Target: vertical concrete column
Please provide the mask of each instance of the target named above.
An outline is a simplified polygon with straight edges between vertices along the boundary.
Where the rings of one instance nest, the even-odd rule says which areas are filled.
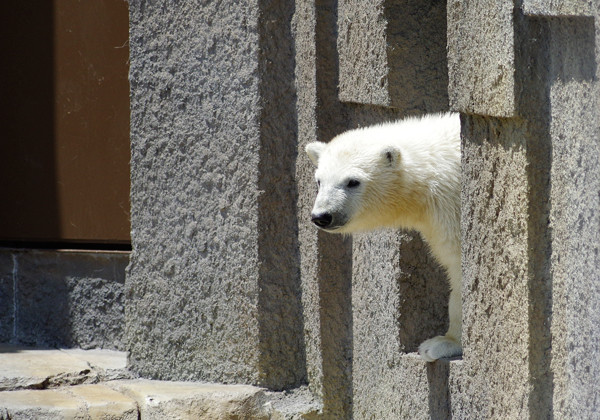
[[[598,397],[592,393],[598,386],[596,368],[600,354],[596,332],[589,327],[598,323],[598,256],[599,168],[598,73],[598,10],[592,10],[592,3],[531,0],[517,4],[455,0],[449,4],[449,61],[451,106],[467,114],[463,118],[463,230],[464,370],[455,380],[462,390],[453,401],[453,416],[540,418],[556,417],[587,418],[598,408]]]
[[[300,295],[300,279],[296,213],[297,193],[294,180],[297,133],[295,113],[294,60],[290,22],[294,7],[292,1],[262,1],[188,2],[183,3],[130,1],[131,145],[132,256],[127,279],[127,336],[131,368],[146,377],[169,379],[248,383],[279,389],[304,383],[306,374]]]
[[[313,141],[328,141],[337,133],[343,131],[346,125],[344,111],[337,99],[337,67],[335,57],[335,2],[327,0],[313,1],[297,1],[294,19],[296,50],[296,77],[298,89],[298,157],[296,171],[299,192],[298,211],[302,282],[302,299],[304,313],[308,384],[311,390],[322,402],[325,418],[350,418],[352,410],[352,370],[351,253],[353,248],[351,239],[319,232],[310,222],[310,213],[316,193],[313,165],[304,152],[305,145]]]
[[[500,117],[510,117],[515,115],[515,81],[513,76],[515,53],[513,11],[515,5],[513,1],[493,0],[449,0],[447,9],[448,19],[448,72],[449,83],[448,87],[450,106],[453,110]]]
[[[600,342],[598,329],[593,326],[600,324],[600,229],[600,196],[600,93],[598,61],[600,50],[599,5],[592,2],[555,2],[527,0],[522,3],[527,23],[541,25],[544,29],[546,97],[548,118],[547,134],[551,146],[549,152],[550,157],[548,198],[549,204],[549,253],[548,270],[551,281],[551,316],[546,319],[548,334],[551,338],[551,351],[547,351],[551,386],[547,386],[547,411],[552,410],[555,418],[592,418],[600,407],[598,393],[600,369]]]
[[[530,289],[530,242],[532,233],[530,229],[531,179],[528,169],[531,142],[536,137],[528,123],[517,117],[517,81],[515,74],[517,50],[514,2],[453,0],[448,2],[448,49],[450,106],[455,110],[470,114],[462,117],[463,165],[462,194],[463,320],[463,367],[452,380],[456,394],[451,395],[453,417],[477,417],[528,418],[531,359],[529,319]]]
[[[471,417],[527,418],[527,406],[529,399],[529,342],[528,313],[529,296],[528,283],[528,197],[527,150],[524,143],[528,134],[525,126],[514,121],[472,116],[463,119],[463,187],[462,192],[463,266],[463,367],[459,381],[462,394],[451,397],[453,404],[453,415]]]
[[[446,277],[429,253],[427,245],[414,232],[390,231],[353,235],[352,288],[353,343],[352,379],[353,418],[443,417],[446,412],[448,385],[448,369],[428,369],[425,363],[412,353],[423,340],[445,332],[447,328],[447,310],[448,288]],[[426,0],[402,1],[361,1],[345,0],[338,3],[336,51],[339,65],[338,98],[347,118],[347,129],[427,113],[448,110],[446,44],[446,3]]]

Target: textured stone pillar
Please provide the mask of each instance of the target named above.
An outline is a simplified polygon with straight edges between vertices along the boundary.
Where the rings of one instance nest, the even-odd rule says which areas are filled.
[[[316,1],[316,105],[315,117],[318,130],[312,140],[328,141],[338,133],[353,128],[401,118],[413,114],[447,110],[445,32],[445,3],[425,1],[394,2]],[[350,309],[350,344],[351,371],[341,376],[350,381],[345,390],[353,418],[393,418],[403,413],[413,417],[425,416],[432,412],[440,413],[429,400],[430,380],[435,383],[439,376],[437,370],[428,371],[426,365],[417,357],[405,353],[414,352],[423,339],[443,332],[447,325],[447,298],[448,288],[444,275],[430,256],[427,247],[420,238],[412,233],[391,230],[352,236],[352,260],[347,262],[349,271],[340,275],[351,276],[351,295],[346,296],[345,307]],[[310,199],[305,211],[307,220],[315,190],[311,167],[305,182],[310,186]],[[319,263],[324,266],[332,264],[331,255],[323,248],[310,250],[320,255]],[[319,244],[324,247],[336,240],[331,235],[321,234]],[[324,371],[324,380],[335,383]],[[335,385],[328,388],[340,393]],[[325,385],[322,392],[327,395],[328,389]],[[345,418],[351,417],[346,408]],[[324,410],[328,407],[325,397]]]
[[[277,389],[305,382],[305,361],[300,303],[300,277],[295,208],[297,197],[294,176],[297,136],[295,110],[294,61],[290,23],[294,3],[290,1],[199,2],[130,1],[132,189],[132,256],[127,279],[127,334],[131,368],[146,377],[169,379],[251,383]]]
[[[547,156],[543,154],[543,130],[518,117],[520,80],[520,53],[531,48],[527,44],[520,46],[520,27],[511,2],[453,0],[448,4],[449,90],[451,108],[471,115],[462,117],[463,161],[462,201],[463,291],[463,367],[451,380],[454,389],[461,392],[451,396],[453,417],[474,417],[529,418],[531,372],[540,367],[535,361],[540,352],[533,350],[532,326],[538,324],[529,310],[533,301],[543,314],[547,309],[546,279],[543,271],[536,272],[544,262],[535,259],[535,251],[544,256],[544,249],[534,249],[535,244],[544,246],[544,232],[539,225],[547,215],[545,206],[536,206],[532,192],[538,186],[543,188]],[[543,84],[535,81],[527,87],[526,97],[538,105]]]
[[[352,402],[352,370],[351,253],[351,239],[320,232],[310,223],[310,213],[316,193],[313,165],[304,151],[305,145],[315,140],[326,141],[344,129],[344,112],[339,105],[336,94],[337,67],[335,61],[335,3],[329,0],[296,2],[294,25],[296,29],[296,74],[298,90],[298,101],[297,105],[299,141],[296,174],[299,193],[298,210],[303,302],[307,363],[307,376],[310,389],[323,404],[323,412],[326,418],[347,418],[351,416]]]
[[[450,380],[456,395],[451,395],[453,416],[519,418],[589,418],[598,410],[597,383],[600,354],[596,329],[600,303],[598,250],[600,246],[599,221],[599,157],[598,27],[597,12],[590,2],[557,2],[530,0],[518,5],[506,2],[453,0],[449,5],[449,65],[451,106],[466,114],[463,118],[463,158],[462,225],[463,233],[464,367]]]
[[[341,101],[397,108],[402,114],[446,111],[448,107],[447,91],[446,26],[446,1],[406,0],[402,1],[388,0],[339,0],[338,31],[337,42],[339,58],[339,97]]]
[[[546,197],[549,209],[547,274],[550,282],[548,293],[551,310],[544,323],[550,343],[545,352],[547,368],[546,382],[537,387],[538,392],[544,391],[546,406],[539,409],[542,414],[552,411],[555,418],[591,418],[597,415],[600,405],[598,390],[600,385],[600,334],[596,326],[600,324],[600,198],[598,194],[600,190],[600,91],[598,62],[600,55],[600,5],[593,2],[556,2],[527,0],[523,5],[527,24],[538,24],[544,31],[541,48],[544,52],[546,121],[546,134],[549,141],[548,156],[549,184]]]

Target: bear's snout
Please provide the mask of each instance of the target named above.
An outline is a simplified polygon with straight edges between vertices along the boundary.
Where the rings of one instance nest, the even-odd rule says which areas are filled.
[[[312,214],[311,217],[312,222],[316,225],[321,228],[326,228],[330,226],[332,222],[333,218],[331,214],[329,213],[322,213],[318,214]]]

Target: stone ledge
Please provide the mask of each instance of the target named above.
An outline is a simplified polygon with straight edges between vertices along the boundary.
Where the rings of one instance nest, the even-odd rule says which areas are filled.
[[[44,389],[66,385],[91,384],[107,380],[131,378],[131,373],[126,369],[127,357],[126,353],[112,350],[46,349],[20,347],[6,344],[0,344],[0,391],[7,391],[25,389]]]
[[[41,418],[46,419],[82,418],[93,418],[134,420],[138,419],[138,408],[135,401],[103,385],[82,385],[76,386],[42,390],[25,390],[0,392],[0,420]]]
[[[592,1],[588,2],[579,0],[565,0],[558,2],[550,0],[524,0],[522,4],[523,12],[528,15],[565,17],[580,16],[593,16]]]
[[[258,419],[287,420],[314,419],[320,414],[320,406],[305,387],[289,392],[270,392],[262,388],[246,385],[229,385],[193,382],[178,382],[137,379],[126,369],[127,353],[107,350],[53,349],[26,348],[0,343],[0,420],[41,418],[46,419],[85,418],[120,419]]]
[[[160,381],[137,379],[110,381],[103,384],[68,386],[53,389],[5,391],[0,393],[0,420],[13,420],[37,418],[49,419],[82,418],[163,420],[168,419],[213,420],[218,419],[283,420],[317,419],[320,412],[318,405],[308,394],[306,390],[296,393],[272,393],[257,387],[245,385],[231,385]]]
[[[212,419],[229,418],[252,419],[271,419],[269,408],[264,390],[253,386],[240,385],[203,384],[187,382],[177,382],[146,380],[114,381],[106,385],[136,402],[142,419],[181,419],[185,418],[196,419]]]

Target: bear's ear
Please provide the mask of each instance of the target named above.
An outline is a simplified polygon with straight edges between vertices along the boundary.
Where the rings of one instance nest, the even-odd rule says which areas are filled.
[[[319,158],[323,151],[326,146],[326,143],[320,142],[312,142],[307,145],[305,149],[309,157],[315,166],[319,166],[318,165]]]
[[[381,158],[384,164],[388,166],[396,166],[401,158],[401,153],[399,149],[395,147],[386,147],[381,153]]]

